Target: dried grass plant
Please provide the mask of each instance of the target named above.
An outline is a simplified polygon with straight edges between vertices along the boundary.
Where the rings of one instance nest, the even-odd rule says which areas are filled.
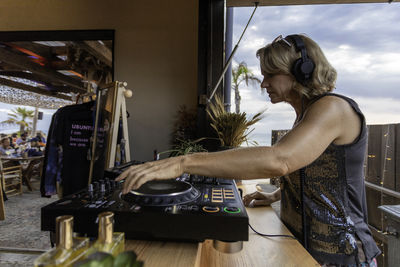
[[[239,147],[242,143],[246,143],[257,144],[255,141],[251,141],[248,139],[249,135],[254,129],[250,129],[250,127],[262,119],[263,117],[264,110],[256,114],[249,120],[247,119],[247,115],[245,112],[235,113],[228,112],[226,111],[221,97],[217,95],[215,98],[215,102],[210,104],[207,109],[207,112],[211,120],[211,126],[216,132],[220,141],[222,147]]]

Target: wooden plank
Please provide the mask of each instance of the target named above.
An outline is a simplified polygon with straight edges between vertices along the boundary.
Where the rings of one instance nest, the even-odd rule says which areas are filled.
[[[3,193],[2,182],[0,179],[0,220],[5,220],[5,207],[3,197]],[[1,161],[0,163],[1,165]]]
[[[367,180],[366,176],[367,178],[368,166],[368,141],[367,143],[366,151],[365,153],[364,162],[363,169],[364,179]]]
[[[395,161],[394,159],[395,165],[395,191],[400,192],[400,124],[395,124]]]
[[[398,153],[396,150],[396,124],[387,124],[385,125],[368,125],[369,134],[368,143],[366,180],[377,185],[381,185],[392,190],[396,190],[396,153]]]
[[[382,139],[381,135],[382,131],[382,125],[368,125],[368,152],[367,165],[366,180],[377,185],[381,185],[382,161]]]
[[[366,187],[367,211],[368,209],[368,223],[377,229],[381,231],[385,231],[387,226],[386,221],[383,217],[382,211],[378,209],[378,206],[385,205],[396,205],[400,204],[400,199],[382,192],[376,190],[372,188]]]
[[[55,47],[51,47],[51,49],[52,53],[57,55],[58,56],[67,56],[68,54],[68,47],[66,46],[53,46]]]
[[[366,188],[367,209],[368,213],[368,224],[372,225],[372,226],[381,231],[382,231],[382,220],[381,222],[382,216],[381,212],[378,208],[381,204],[381,193],[375,190],[370,188]]]
[[[88,52],[107,65],[107,66],[112,67],[112,53],[110,49],[109,49],[104,45],[97,41],[84,41],[82,42],[75,42],[77,43],[84,49]]]
[[[15,67],[25,70],[27,70],[33,73],[42,75],[46,77],[50,80],[56,82],[61,82],[70,86],[78,89],[83,92],[87,92],[82,86],[82,82],[78,80],[64,75],[52,69],[46,67],[40,66],[40,65],[30,61],[27,57],[23,56],[10,52],[5,49],[0,49],[0,61],[3,61],[8,64]]]
[[[3,43],[11,47],[18,48],[22,48],[32,52],[39,55],[43,57],[47,60],[51,60],[54,56],[57,56],[52,53],[51,47],[50,47],[40,44],[28,41],[22,41],[24,42],[18,41],[20,42],[11,42],[9,43],[5,42]]]
[[[305,5],[326,4],[339,4],[362,3],[386,3],[389,1],[381,0],[260,0],[258,1],[260,6],[269,6],[292,5]],[[235,7],[254,6],[254,0],[227,0],[226,3],[227,7]]]
[[[212,245],[212,241],[208,240],[201,244],[201,253],[200,262],[198,266],[203,267],[215,266],[222,267],[237,267],[270,266],[305,266],[309,267],[316,266],[320,266],[315,260],[304,248],[297,240],[286,238],[269,238],[263,237],[253,232],[249,228],[249,241],[243,243],[243,248],[240,252],[229,254],[219,252],[214,249]],[[266,207],[246,208],[250,224],[257,230],[263,233],[292,235],[284,225],[270,206]],[[255,184],[241,186],[245,194],[250,193],[256,190]]]
[[[390,196],[384,193],[381,194],[382,201],[382,205],[396,205],[400,204],[400,199],[392,196]],[[381,212],[382,220],[382,224],[383,228],[382,228],[385,232],[387,229],[387,225],[388,227],[387,220],[384,216],[383,212]]]
[[[0,75],[14,77],[25,79],[35,82],[43,84],[51,90],[49,91],[58,92],[63,92],[67,93],[71,92],[75,92],[76,93],[81,91],[77,89],[72,87],[66,86],[62,86],[54,85],[53,83],[46,79],[46,77],[32,73],[25,72],[21,71],[0,71]]]
[[[382,141],[382,183],[384,187],[395,191],[395,132],[395,124],[387,124],[389,125],[384,125],[382,135],[383,140]]]
[[[287,135],[285,134],[291,130],[272,130],[271,137],[271,145],[273,145],[279,141],[284,135]]]
[[[195,266],[198,248],[198,243],[172,242],[149,241],[135,240],[126,240],[125,250],[133,250],[138,256],[138,260],[144,261],[144,266],[149,267],[169,266],[172,267],[186,267]]]
[[[48,91],[44,89],[42,89],[21,83],[13,81],[8,79],[0,78],[0,84],[14,88],[20,89],[26,91],[49,96],[53,97],[67,100],[71,100],[71,97],[69,96]]]

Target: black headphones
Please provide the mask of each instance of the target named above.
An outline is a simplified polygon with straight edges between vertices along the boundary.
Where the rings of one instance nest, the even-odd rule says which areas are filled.
[[[290,40],[291,40],[294,45],[297,52],[301,51],[301,58],[297,59],[292,66],[291,72],[295,77],[298,82],[305,86],[307,82],[311,79],[312,74],[315,68],[315,64],[312,59],[308,57],[306,48],[304,43],[302,39],[299,35],[289,35],[284,38]]]

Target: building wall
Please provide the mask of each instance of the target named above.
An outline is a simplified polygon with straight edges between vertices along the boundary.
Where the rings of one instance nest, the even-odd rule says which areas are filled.
[[[190,107],[195,107],[197,99],[197,48],[198,0],[154,0],[150,1],[120,0],[115,1],[107,0],[1,0],[0,5],[0,31],[6,31],[115,29],[115,48],[114,52],[115,80],[128,82],[128,86],[133,92],[133,97],[127,100],[127,108],[130,115],[128,119],[132,159],[141,160],[149,160],[153,158],[153,150],[156,149],[160,152],[169,149],[170,135],[175,114],[179,105],[185,104]]]

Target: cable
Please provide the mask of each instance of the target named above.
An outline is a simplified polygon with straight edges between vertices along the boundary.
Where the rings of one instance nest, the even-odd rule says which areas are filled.
[[[244,29],[238,41],[230,55],[223,69],[222,73],[219,78],[209,98],[207,98],[207,103],[210,103],[223,78],[225,74],[228,69],[229,65],[230,65],[234,55],[245,32],[246,32],[247,28],[250,23],[257,8],[259,4],[259,2],[254,2],[255,6],[255,7]]]
[[[291,238],[297,240],[299,240],[294,236],[288,235],[272,234],[264,234],[257,231],[249,224],[248,224],[251,229],[257,234],[261,236],[268,237],[284,237]]]

